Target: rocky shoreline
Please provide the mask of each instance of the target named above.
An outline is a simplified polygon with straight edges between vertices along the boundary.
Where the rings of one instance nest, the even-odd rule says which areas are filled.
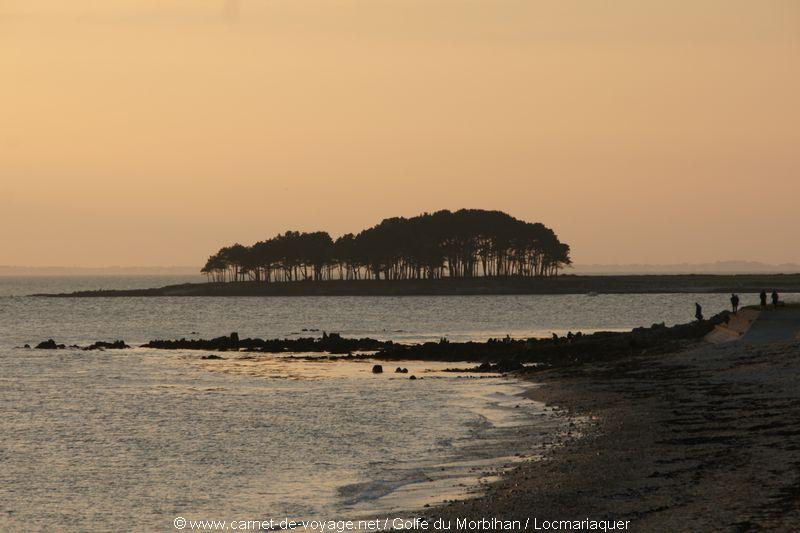
[[[240,352],[280,354],[314,353],[332,360],[343,359],[374,359],[384,361],[418,360],[439,361],[467,361],[481,364],[471,369],[453,369],[459,371],[498,372],[525,372],[534,367],[568,367],[631,355],[668,352],[705,336],[717,326],[726,323],[731,315],[727,311],[705,320],[669,327],[659,324],[635,329],[629,332],[600,332],[589,334],[577,333],[547,338],[513,339],[490,339],[485,342],[451,342],[446,339],[418,344],[405,344],[368,338],[345,338],[336,333],[323,332],[321,337],[310,337],[291,339],[240,338],[237,333],[211,339],[151,340],[140,347],[161,350],[191,350],[209,352]],[[87,347],[72,346],[83,349],[125,349],[130,347],[122,340],[111,342],[98,341]],[[37,345],[36,349],[63,349],[67,347],[51,339]]]
[[[430,295],[492,295],[515,294],[595,294],[698,293],[756,293],[766,288],[784,293],[800,291],[800,274],[744,274],[738,275],[679,274],[675,275],[560,275],[556,277],[528,278],[493,278],[487,277],[408,280],[350,280],[300,281],[273,283],[254,282],[204,283],[192,283],[145,289],[117,290],[97,290],[58,294],[37,294],[32,296],[68,298],[111,297],[184,297],[197,296],[220,297],[271,296],[407,296]]]
[[[543,459],[522,463],[493,484],[479,497],[424,510],[421,514],[432,520],[479,519],[493,517],[505,520],[537,521],[586,520],[630,521],[629,531],[793,531],[800,522],[800,392],[795,381],[800,372],[800,342],[752,343],[739,341],[715,345],[697,341],[670,352],[630,354],[568,366],[550,366],[529,371],[529,377],[539,385],[528,392],[529,397],[559,407],[562,414],[590,421],[579,438],[568,436],[561,444],[546,451]]]

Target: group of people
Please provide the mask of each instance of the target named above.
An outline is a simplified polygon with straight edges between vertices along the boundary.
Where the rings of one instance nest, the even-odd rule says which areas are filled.
[[[739,295],[733,293],[730,298],[733,313],[737,313],[739,308],[740,300]],[[768,298],[766,290],[762,290],[759,295],[761,308],[763,309],[767,307],[767,300]],[[774,307],[777,308],[780,304],[779,295],[777,291],[773,290],[771,294],[771,300]],[[699,303],[696,303],[696,311],[695,316],[699,322],[703,320],[702,307]]]
[[[772,305],[776,308],[778,307],[780,303],[779,299],[779,295],[777,291],[773,290],[771,294]],[[760,304],[762,309],[767,307],[767,294],[765,290],[760,291]]]
[[[738,312],[739,304],[739,298],[737,294],[732,294],[730,299],[732,307],[733,312],[736,313]],[[760,305],[762,309],[767,308],[767,292],[764,290],[762,290],[759,295],[760,299]],[[771,300],[774,307],[777,308],[780,304],[779,293],[774,289],[771,294]]]

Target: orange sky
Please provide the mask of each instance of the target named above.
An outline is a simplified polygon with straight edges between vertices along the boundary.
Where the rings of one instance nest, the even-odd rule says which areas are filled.
[[[335,235],[372,225],[384,217],[463,206],[498,209],[554,227],[579,263],[668,263],[742,259],[800,263],[800,3],[795,0],[594,1],[590,0],[239,0],[0,0],[0,265],[195,265],[224,243],[249,243],[287,229],[326,229]]]

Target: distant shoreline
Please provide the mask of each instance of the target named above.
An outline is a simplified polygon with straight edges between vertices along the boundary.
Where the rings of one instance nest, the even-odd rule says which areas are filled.
[[[52,294],[36,294],[31,296],[64,298],[113,297],[176,297],[321,296],[421,296],[448,295],[599,294],[706,293],[747,293],[776,290],[781,293],[800,292],[800,274],[738,274],[732,275],[679,274],[673,275],[566,275],[548,278],[454,278],[415,280],[354,280],[299,281],[275,283],[253,282],[206,283],[191,283],[144,289],[116,290],[97,290]]]

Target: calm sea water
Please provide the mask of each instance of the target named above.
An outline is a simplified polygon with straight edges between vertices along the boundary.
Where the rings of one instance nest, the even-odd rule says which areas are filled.
[[[473,379],[440,372],[444,365],[414,362],[402,363],[424,380],[410,381],[391,372],[373,376],[370,363],[296,362],[270,356],[247,358],[231,355],[225,361],[202,361],[198,353],[145,350],[86,352],[74,350],[47,352],[17,348],[51,338],[67,344],[120,339],[135,345],[154,338],[209,337],[236,331],[243,336],[277,337],[320,334],[316,330],[410,342],[445,337],[455,340],[628,328],[658,322],[675,323],[691,320],[696,300],[711,314],[727,306],[727,295],[476,296],[446,297],[204,298],[39,299],[25,294],[99,288],[136,288],[186,281],[174,278],[0,278],[0,530],[166,531],[178,515],[191,519],[262,519],[292,517],[336,518],[395,512],[455,496],[515,453],[530,448],[532,434],[548,440],[560,425],[541,404],[521,399],[522,384],[503,379]]]
[[[26,297],[33,293],[64,292],[91,289],[142,288],[190,281],[197,282],[199,278],[149,277],[0,277],[0,332],[7,344],[33,343],[51,337],[63,343],[82,343],[114,337],[137,343],[156,338],[174,338],[196,334],[206,338],[236,331],[242,336],[276,337],[313,336],[315,329],[341,333],[346,336],[364,336],[408,342],[435,340],[443,336],[456,340],[483,340],[508,334],[514,337],[547,336],[553,332],[611,330],[627,329],[659,322],[669,325],[694,320],[694,302],[700,302],[706,314],[710,315],[728,307],[728,294],[706,294],[601,295],[593,297],[578,295],[349,297],[142,298],[47,299]],[[742,294],[742,304],[757,303],[757,294]],[[782,295],[788,301],[800,299],[797,295]]]

